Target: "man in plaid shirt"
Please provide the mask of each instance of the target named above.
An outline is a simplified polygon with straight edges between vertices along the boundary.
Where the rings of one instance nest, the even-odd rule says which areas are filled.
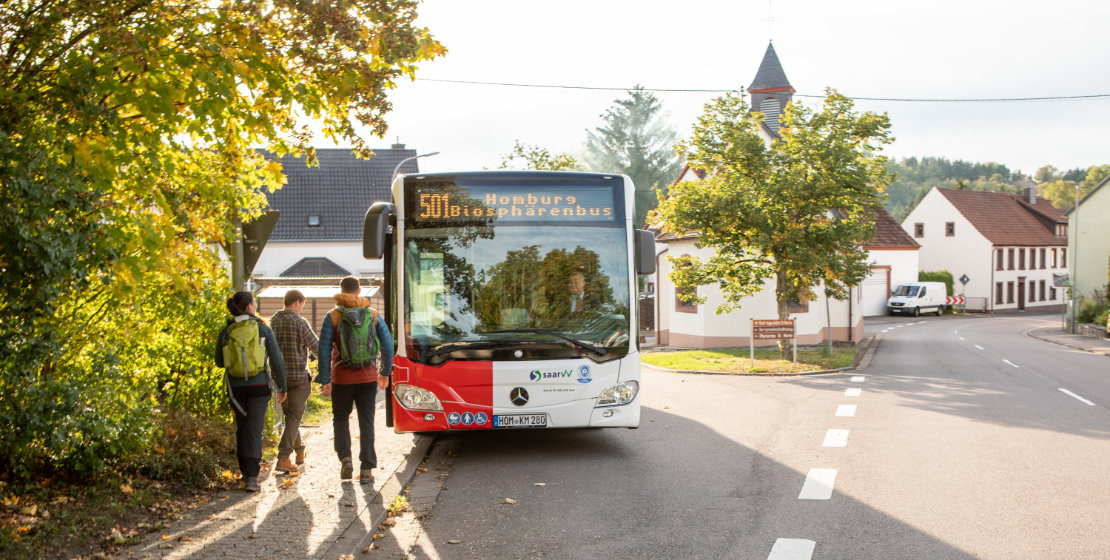
[[[279,443],[276,471],[297,473],[298,469],[289,458],[292,453],[296,451],[296,465],[302,465],[305,460],[305,447],[302,441],[299,428],[311,390],[311,377],[308,367],[308,353],[316,353],[318,345],[318,338],[307,320],[300,315],[306,300],[302,292],[295,290],[288,290],[284,297],[284,309],[271,317],[270,324],[285,362],[288,396],[282,405],[284,412],[284,430]]]

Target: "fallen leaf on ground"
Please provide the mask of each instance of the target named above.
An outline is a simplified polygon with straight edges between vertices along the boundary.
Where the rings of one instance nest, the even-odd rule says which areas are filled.
[[[253,533],[247,536],[248,539],[257,539],[260,537],[255,533]]]
[[[380,524],[384,527],[392,527],[396,525],[396,520],[392,519],[388,519],[384,521]]]
[[[234,474],[229,470],[224,470],[220,475],[225,481],[230,482],[234,480],[235,478]]]
[[[171,539],[170,538],[168,535],[162,533],[161,538],[163,541],[167,541]]]
[[[375,540],[384,538],[384,533],[377,533],[373,535],[373,539],[375,539]]]
[[[504,503],[509,504],[516,504],[517,502],[517,500],[510,498],[505,498],[505,499]]]
[[[546,483],[542,482],[538,482],[534,483],[534,486],[541,487],[543,487],[547,485]]]
[[[287,488],[292,486],[293,484],[293,480],[287,478],[283,480],[282,485],[283,487]]]
[[[121,485],[119,490],[123,493],[128,495],[133,494],[134,490],[129,486],[127,485]]]
[[[449,544],[461,544],[461,540],[454,539],[446,541]]]

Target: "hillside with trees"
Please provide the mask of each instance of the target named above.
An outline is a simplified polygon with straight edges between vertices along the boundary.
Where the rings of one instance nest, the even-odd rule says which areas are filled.
[[[1039,195],[1048,199],[1058,208],[1069,208],[1074,202],[1077,185],[1081,197],[1110,174],[1110,165],[1093,166],[1087,169],[1079,168],[1062,171],[1050,165],[1043,166],[1031,177],[1018,171],[1012,171],[1004,165],[996,163],[980,163],[936,157],[911,157],[887,161],[887,170],[895,175],[897,179],[886,189],[887,199],[884,207],[899,221],[905,218],[932,187],[986,191],[1021,193],[1025,187],[1035,186]]]

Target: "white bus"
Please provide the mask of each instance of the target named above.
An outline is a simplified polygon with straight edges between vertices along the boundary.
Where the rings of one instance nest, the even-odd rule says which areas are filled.
[[[652,274],[655,267],[654,236],[632,226],[634,186],[628,176],[585,173],[528,171],[412,174],[396,178],[392,186],[393,203],[377,202],[367,211],[364,226],[364,257],[385,259],[385,316],[395,339],[396,352],[387,408],[387,423],[399,432],[510,428],[638,427],[640,420],[640,376],[637,274]]]

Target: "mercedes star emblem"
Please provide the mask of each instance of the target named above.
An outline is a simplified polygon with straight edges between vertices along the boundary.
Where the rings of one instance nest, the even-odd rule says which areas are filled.
[[[525,388],[521,387],[515,387],[510,394],[510,401],[517,406],[523,406],[529,401],[529,395]]]

